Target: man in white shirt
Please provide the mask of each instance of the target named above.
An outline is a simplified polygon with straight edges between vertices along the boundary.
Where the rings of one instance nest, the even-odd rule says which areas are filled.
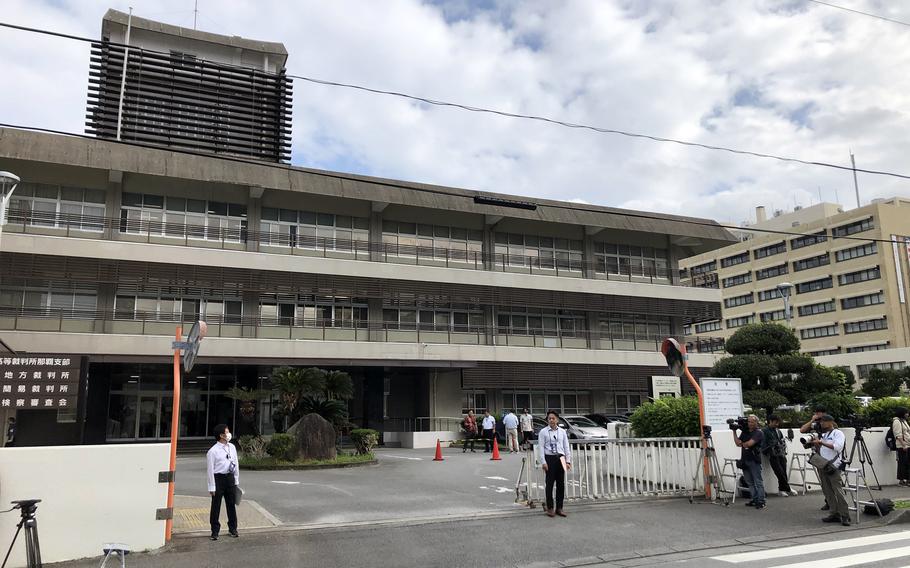
[[[849,510],[844,494],[840,466],[842,460],[841,456],[845,443],[845,435],[834,425],[834,419],[831,415],[825,414],[818,419],[821,431],[820,437],[814,440],[815,451],[823,458],[829,462],[830,467],[817,468],[819,481],[831,511],[830,515],[822,520],[825,522],[840,522],[845,526],[850,526]]]
[[[546,514],[550,517],[560,516],[566,517],[563,507],[565,488],[565,472],[571,469],[572,458],[570,445],[565,430],[558,427],[558,416],[556,412],[551,410],[547,414],[548,427],[541,429],[538,438],[538,457],[546,476]],[[556,489],[555,512],[554,507],[553,492],[554,484]]]
[[[522,444],[525,448],[529,448],[531,440],[533,436],[533,418],[526,407],[520,417],[520,424],[522,435]]]
[[[490,413],[488,409],[484,414],[482,422],[483,435],[485,447],[485,453],[491,452],[492,448],[492,441],[495,434],[495,428],[496,420]]]
[[[228,519],[229,534],[235,538],[239,537],[235,498],[235,486],[239,485],[239,471],[238,458],[235,447],[230,443],[231,434],[227,425],[221,423],[215,427],[214,434],[216,442],[207,453],[207,468],[208,490],[212,498],[210,512],[211,540],[218,540],[221,525],[219,520],[221,508],[222,497],[226,504]]]
[[[517,453],[519,448],[518,439],[518,429],[519,421],[515,414],[508,410],[503,418],[503,424],[505,428],[506,438],[510,453]]]

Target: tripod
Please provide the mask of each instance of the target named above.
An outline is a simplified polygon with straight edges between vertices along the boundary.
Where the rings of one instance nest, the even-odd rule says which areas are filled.
[[[699,489],[699,477],[705,476],[705,481],[713,490],[711,494],[711,503],[729,506],[730,498],[721,495],[730,493],[725,489],[721,476],[721,470],[711,434],[711,426],[703,425],[704,441],[696,464],[689,496],[689,502],[694,504],[694,498]]]
[[[20,531],[25,527],[26,552],[27,568],[41,568],[42,564],[39,545],[37,527],[37,521],[35,516],[37,508],[37,503],[41,501],[40,499],[29,499],[31,500],[12,501],[13,509],[20,509],[21,519],[17,525],[17,529],[2,565],[0,568],[5,568]]]
[[[864,428],[856,425],[854,438],[848,459],[846,461],[847,466],[852,465],[854,457],[859,449],[858,459],[864,478],[866,475],[866,463],[868,462],[874,480],[876,484],[876,489],[880,491],[882,487],[875,471],[871,455],[862,434]]]

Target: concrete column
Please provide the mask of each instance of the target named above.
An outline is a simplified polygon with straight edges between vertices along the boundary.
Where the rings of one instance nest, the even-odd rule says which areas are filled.
[[[389,203],[377,202],[372,202],[369,232],[370,250],[370,260],[380,262],[384,260],[384,256],[382,246],[382,236],[383,212]]]
[[[116,285],[111,283],[100,283],[97,288],[97,311],[103,314],[105,319],[95,320],[93,328],[95,333],[105,333],[105,323],[112,315],[115,305]]]
[[[122,200],[123,172],[116,170],[110,170],[109,174],[108,187],[106,193],[105,212],[105,216],[116,219],[111,226],[105,227],[103,234],[104,240],[116,240],[119,233],[119,223]]]
[[[485,345],[494,345],[495,339],[496,311],[494,306],[483,306],[484,328],[483,340]]]
[[[264,188],[256,186],[250,186],[250,195],[247,204],[247,231],[246,250],[249,252],[258,252],[260,244],[259,234],[261,230],[261,216],[262,202],[261,198],[264,192]]]
[[[586,226],[583,243],[583,273],[585,278],[595,278],[595,274],[594,263],[595,259],[594,252],[594,243],[595,237],[602,229],[598,227],[594,227]]]
[[[599,324],[598,313],[589,310],[586,314],[587,338],[587,347],[590,349],[600,349]]]
[[[672,285],[680,285],[679,273],[680,247],[673,245],[673,237],[668,235],[667,239],[668,261],[669,279]]]
[[[245,291],[242,296],[242,314],[243,320],[242,333],[242,337],[253,338],[257,336],[258,332],[259,304],[259,293],[254,291]]]
[[[496,270],[496,260],[494,256],[495,246],[495,227],[502,218],[501,216],[486,215],[484,222],[482,249],[482,254],[484,261],[483,266],[485,270]]]

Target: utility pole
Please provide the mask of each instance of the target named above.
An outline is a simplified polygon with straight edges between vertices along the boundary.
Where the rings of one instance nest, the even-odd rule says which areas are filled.
[[[194,28],[192,29],[196,30],[197,29],[197,25],[198,5],[198,0],[195,0],[194,5]]]
[[[855,159],[854,155],[851,149],[850,154],[853,172],[855,190],[856,200],[856,205],[858,209],[860,205],[860,197],[859,193],[857,177]]]
[[[124,42],[125,46],[121,80],[119,101],[118,106],[117,133],[116,140],[121,141],[123,108],[125,92],[125,87],[128,67],[129,49],[131,26],[131,20],[133,8],[129,6],[129,14],[126,33]]]

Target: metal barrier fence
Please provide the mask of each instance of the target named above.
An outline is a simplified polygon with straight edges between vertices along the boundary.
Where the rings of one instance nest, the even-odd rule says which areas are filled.
[[[567,501],[610,499],[651,496],[656,497],[689,495],[692,490],[692,481],[699,459],[702,441],[697,437],[630,439],[571,440],[572,468],[566,475],[566,488],[565,497]],[[536,441],[527,452],[522,462],[522,469],[516,484],[516,501],[531,504],[545,500],[545,474],[540,466]]]

